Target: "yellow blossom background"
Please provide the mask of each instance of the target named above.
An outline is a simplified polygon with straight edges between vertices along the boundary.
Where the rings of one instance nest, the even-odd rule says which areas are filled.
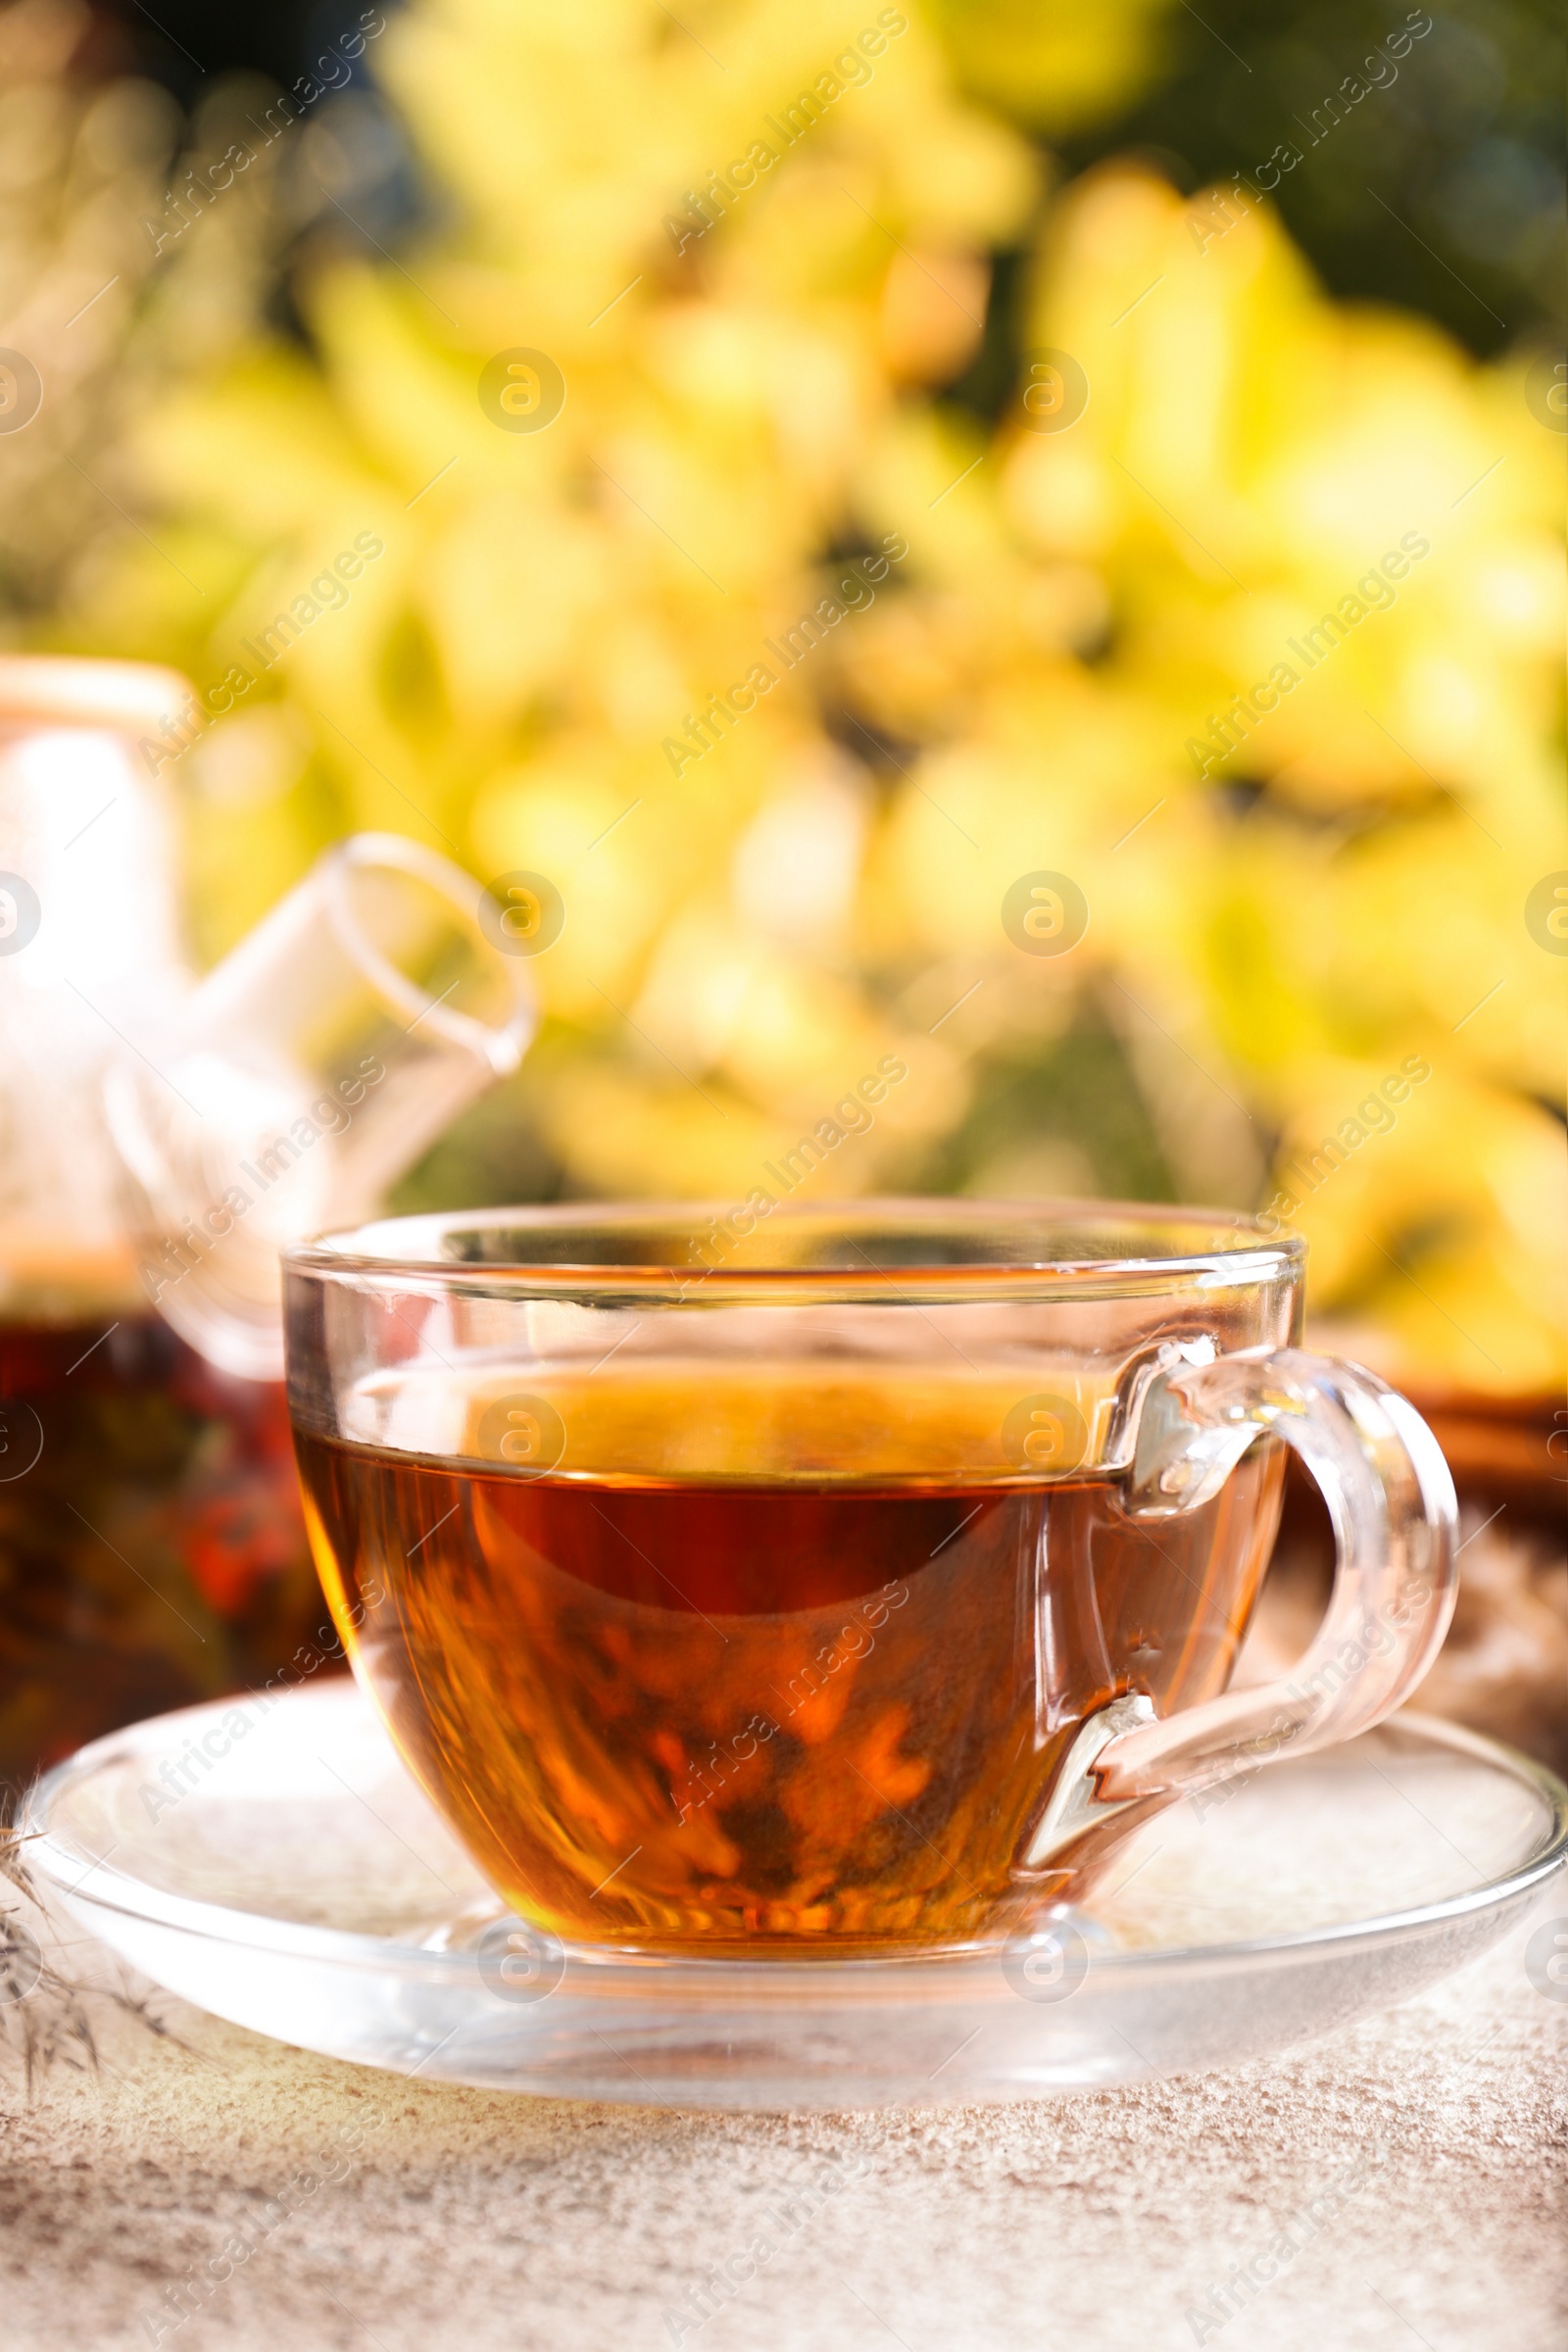
[[[1275,1207],[1310,1237],[1314,1310],[1417,1387],[1546,1394],[1565,1379],[1564,959],[1526,925],[1530,892],[1568,862],[1561,795],[1562,444],[1529,396],[1530,352],[1481,364],[1422,318],[1328,300],[1268,204],[1182,196],[1151,159],[1112,156],[1072,176],[1039,143],[1098,120],[1158,72],[1168,5],[833,8],[814,0],[734,0],[672,16],[653,0],[413,0],[364,53],[434,198],[395,250],[326,231],[356,213],[353,115],[320,104],[264,148],[253,126],[271,93],[220,85],[188,131],[148,82],[73,80],[81,12],[51,0],[1,9],[5,343],[32,352],[54,394],[33,426],[0,444],[8,643],[172,661],[204,695],[357,533],[386,550],[227,713],[171,730],[166,766],[183,796],[199,952],[220,954],[346,829],[404,830],[490,877],[543,872],[567,909],[562,937],[534,965],[548,1019],[524,1070],[442,1146],[405,1193],[410,1201],[565,1194],[739,1197],[886,1054],[910,1075],[810,1182],[822,1192],[1120,1193]],[[879,547],[907,553],[709,748],[689,726]],[[1069,875],[1089,904],[1088,931],[1066,955],[1025,954],[1002,924],[1008,887],[1038,871]],[[504,431],[478,395],[487,363],[517,348],[548,354],[566,395],[545,430]],[[947,393],[996,343],[997,255],[1023,248],[1010,387],[994,425]],[[1427,550],[1312,671],[1289,650],[1400,544]],[[821,116],[705,224],[696,201],[807,91]],[[172,236],[167,190],[238,141],[253,160]],[[1042,352],[1076,363],[1088,400],[1060,431],[1025,399]],[[1304,674],[1228,754],[1215,722],[1283,661]],[[1387,1131],[1348,1140],[1357,1104],[1411,1058],[1430,1068]],[[1346,1164],[1309,1192],[1291,1169],[1338,1136]]]

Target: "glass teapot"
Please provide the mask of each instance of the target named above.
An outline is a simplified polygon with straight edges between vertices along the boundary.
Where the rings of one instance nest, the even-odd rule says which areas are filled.
[[[120,1723],[239,1687],[308,1676],[340,1658],[306,1544],[282,1389],[276,1250],[299,1232],[360,1218],[467,1102],[519,1062],[535,1024],[525,959],[510,953],[506,919],[457,867],[400,837],[359,836],[337,846],[221,964],[197,981],[182,949],[173,796],[141,746],[164,735],[188,691],[175,674],[138,664],[0,657],[0,1790]]]
[[[397,835],[358,835],[339,843],[218,967],[196,983],[183,962],[177,915],[172,810],[139,747],[188,694],[174,675],[134,664],[0,658],[0,1014],[7,1039],[0,1080],[0,1308],[8,1293],[80,1304],[126,1292],[128,1274],[172,1327],[216,1366],[259,1381],[282,1377],[277,1250],[304,1232],[361,1219],[469,1102],[518,1065],[536,1024],[532,989],[480,887],[449,861]]]

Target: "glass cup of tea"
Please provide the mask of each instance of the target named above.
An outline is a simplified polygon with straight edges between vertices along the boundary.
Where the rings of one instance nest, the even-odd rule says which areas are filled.
[[[1132,1828],[1177,1797],[1367,1730],[1409,1694],[1443,1640],[1456,1589],[1454,1490],[1440,1448],[1412,1407],[1368,1371],[1298,1349],[1304,1245],[1223,1212],[1081,1203],[1019,1207],[941,1200],[805,1206],[754,1195],[744,1210],[582,1205],[388,1219],[293,1249],[284,1261],[289,1397],[313,1548],[352,1663],[413,1771],[515,1915],[563,1939],[624,1950],[840,1956],[1002,1944],[1083,1895]],[[1290,1677],[1258,1688],[1228,1688],[1275,1535],[1287,1446],[1323,1490],[1338,1534],[1339,1567],[1323,1627]]]

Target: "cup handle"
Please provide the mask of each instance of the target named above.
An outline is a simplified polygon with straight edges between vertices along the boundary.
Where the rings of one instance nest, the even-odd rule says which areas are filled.
[[[1447,1630],[1457,1591],[1455,1496],[1451,1475],[1433,1433],[1408,1401],[1362,1367],[1296,1348],[1261,1356],[1233,1356],[1161,1370],[1146,1390],[1138,1425],[1127,1510],[1136,1521],[1178,1515],[1211,1500],[1259,1433],[1273,1432],[1295,1449],[1321,1489],[1334,1526],[1338,1559],[1328,1610],[1313,1642],[1286,1680],[1229,1692],[1159,1721],[1147,1697],[1125,1693],[1083,1724],[1029,1850],[1029,1865],[1050,1867],[1110,1821],[1229,1779],[1288,1752],[1296,1756],[1347,1740],[1384,1720],[1420,1682]]]

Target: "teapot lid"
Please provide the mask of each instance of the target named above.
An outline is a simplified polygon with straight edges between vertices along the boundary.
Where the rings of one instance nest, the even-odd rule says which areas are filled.
[[[0,655],[0,726],[13,722],[97,725],[118,729],[165,724],[192,696],[188,682],[173,669],[140,662],[44,655]]]

